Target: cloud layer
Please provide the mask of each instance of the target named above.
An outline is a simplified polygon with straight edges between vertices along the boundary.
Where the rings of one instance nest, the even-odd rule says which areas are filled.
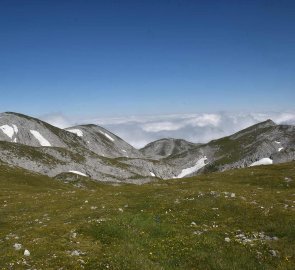
[[[99,118],[93,117],[76,119],[72,119],[58,113],[41,117],[45,121],[53,125],[63,128],[79,124],[88,124],[90,123],[100,125],[111,131],[125,140],[135,147],[140,148],[152,141],[163,138],[179,138],[194,142],[204,143],[214,139],[229,135],[249,126],[268,119],[271,119],[278,124],[291,124],[295,125],[295,112],[277,112],[255,113],[237,113],[221,112],[219,113],[179,114],[148,116],[138,116],[107,118]]]

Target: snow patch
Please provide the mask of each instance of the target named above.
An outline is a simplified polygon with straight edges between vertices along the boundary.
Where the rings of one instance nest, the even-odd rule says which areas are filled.
[[[38,140],[41,146],[51,146],[51,145],[39,132],[35,130],[30,130],[31,134]]]
[[[12,139],[13,136],[15,131],[14,131],[13,127],[12,127],[8,125],[2,125],[4,126],[0,126],[0,128],[3,132],[4,133],[9,137]]]
[[[123,149],[122,151],[125,153],[126,153],[126,150]]]
[[[66,130],[68,131],[75,134],[80,137],[83,137],[83,132],[81,130],[77,129],[68,129],[70,130]]]
[[[18,131],[18,127],[17,126],[13,124],[12,126],[14,130],[14,131],[17,135]]]
[[[156,175],[152,172],[150,172],[150,174],[152,177],[156,177]]]
[[[276,144],[280,144],[282,142],[276,141],[275,142]]]
[[[285,148],[281,147],[279,149],[278,147],[278,152],[279,152]]]
[[[252,166],[267,165],[273,164],[273,160],[269,158],[263,158],[251,164],[250,167]]]
[[[87,177],[87,175],[81,172],[72,170],[68,172],[72,173],[83,176]]]
[[[13,142],[16,143],[17,142],[17,138],[14,138]]]
[[[197,161],[196,165],[192,167],[184,169],[182,171],[179,175],[174,178],[183,178],[185,176],[193,173],[196,172],[202,168],[206,165],[205,162],[207,159],[206,155],[205,157],[204,157]]]
[[[106,133],[102,131],[99,132],[102,134],[110,140],[114,142],[114,140],[111,136]]]

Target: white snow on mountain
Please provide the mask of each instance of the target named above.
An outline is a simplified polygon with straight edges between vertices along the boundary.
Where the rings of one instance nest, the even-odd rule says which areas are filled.
[[[13,136],[15,131],[14,132],[14,128],[8,125],[2,125],[4,126],[0,126],[0,128],[3,132],[5,134],[12,139]]]
[[[206,165],[205,160],[206,162],[207,158],[206,156],[197,161],[196,165],[192,167],[187,168],[182,170],[182,172],[177,176],[174,178],[181,178],[185,177],[185,176],[193,173],[196,172]]]
[[[81,130],[77,129],[68,129],[70,130],[66,130],[68,131],[75,134],[80,137],[83,137],[83,132]]]
[[[114,142],[114,140],[111,136],[106,133],[102,131],[99,132],[102,134],[110,140]]]
[[[150,175],[153,177],[155,177],[155,174],[152,172],[150,172]]]
[[[41,146],[51,146],[51,145],[38,131],[34,130],[30,130],[30,132],[39,142]]]
[[[283,147],[280,147],[278,150],[279,153],[282,149],[283,151]]]
[[[269,158],[263,158],[251,164],[250,167],[255,166],[264,165],[268,165],[273,164],[273,160]]]
[[[81,172],[73,170],[72,170],[68,172],[72,173],[83,176],[87,177],[87,175]]]
[[[18,127],[16,125],[12,124],[12,126],[14,130],[14,131],[17,135],[18,131]]]

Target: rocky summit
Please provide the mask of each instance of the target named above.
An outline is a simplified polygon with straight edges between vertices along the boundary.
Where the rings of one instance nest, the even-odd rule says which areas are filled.
[[[98,181],[121,182],[140,184],[152,181],[156,179],[166,179],[186,177],[204,173],[223,171],[230,169],[281,163],[295,160],[295,127],[288,125],[278,125],[270,120],[251,126],[232,135],[202,144],[188,142],[180,139],[166,138],[150,143],[140,150],[135,148],[116,135],[100,126],[89,124],[60,129],[38,119],[13,112],[0,113],[0,160],[10,165],[19,167],[48,176],[63,179],[69,179],[77,175],[87,177]]]

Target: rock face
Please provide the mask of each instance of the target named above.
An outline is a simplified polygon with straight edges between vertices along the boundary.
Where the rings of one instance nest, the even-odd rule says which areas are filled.
[[[234,168],[247,167],[254,164],[262,164],[267,160],[268,164],[285,162],[295,160],[295,126],[277,125],[270,120],[255,125],[227,137],[212,141],[206,144],[196,144],[178,139],[164,139],[153,142],[139,150],[136,149],[114,134],[103,128],[95,125],[85,125],[72,127],[65,130],[54,127],[40,120],[27,116],[15,113],[1,113],[0,118],[0,160],[10,164],[53,177],[58,177],[62,179],[64,175],[83,175],[99,181],[126,182],[141,184],[157,178],[168,179],[193,175],[205,172],[222,171]]]

